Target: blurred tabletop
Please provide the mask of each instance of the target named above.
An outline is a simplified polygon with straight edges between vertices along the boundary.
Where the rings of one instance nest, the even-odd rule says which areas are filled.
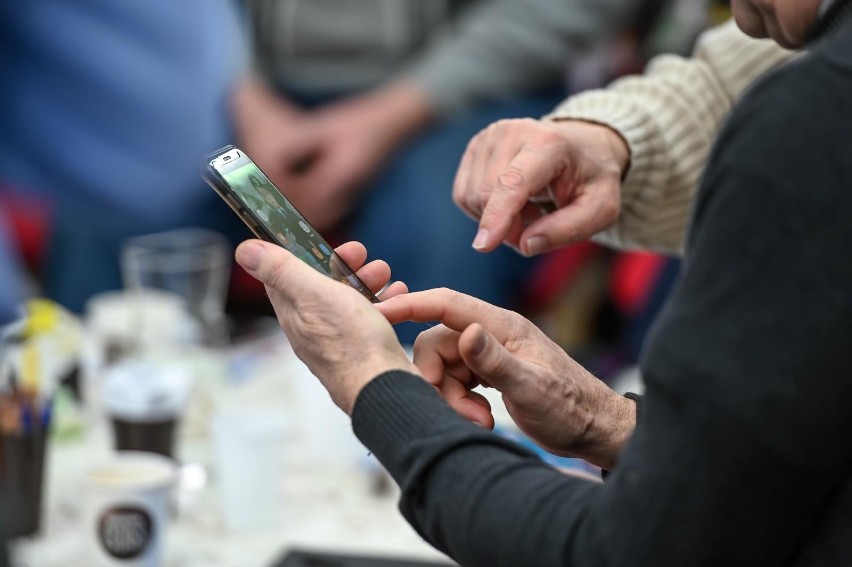
[[[270,567],[291,548],[439,561],[447,559],[419,538],[397,511],[398,490],[393,483],[384,483],[384,490],[376,491],[377,481],[384,473],[352,434],[348,418],[336,408],[308,369],[294,356],[280,331],[262,336],[222,353],[198,349],[176,354],[193,366],[196,379],[194,396],[181,425],[177,455],[182,464],[181,481],[176,494],[176,515],[167,533],[164,567]],[[277,525],[248,532],[230,532],[222,519],[209,426],[211,418],[224,407],[278,408],[288,416],[289,428],[286,440],[286,465],[280,476],[281,521]],[[83,473],[86,468],[109,455],[112,448],[111,430],[106,420],[96,412],[86,417],[84,432],[69,436],[55,436],[49,444],[41,531],[37,536],[16,540],[11,547],[14,567],[85,567],[80,561],[85,535],[81,520],[84,502]]]

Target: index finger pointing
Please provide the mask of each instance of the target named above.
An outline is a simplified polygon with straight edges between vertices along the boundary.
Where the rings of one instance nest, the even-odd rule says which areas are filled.
[[[559,160],[548,152],[543,154],[526,145],[499,175],[496,184],[482,213],[478,234],[473,247],[481,251],[491,251],[505,239],[513,220],[521,211],[530,197],[545,188],[559,173]]]
[[[480,323],[499,340],[507,340],[513,313],[470,296],[444,288],[399,295],[374,306],[393,324],[405,321],[424,322],[438,321],[450,329],[461,332],[473,323]]]

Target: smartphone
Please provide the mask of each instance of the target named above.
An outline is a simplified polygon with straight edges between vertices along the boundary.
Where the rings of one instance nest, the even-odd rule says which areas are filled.
[[[308,222],[250,158],[246,153],[232,144],[203,157],[202,176],[248,226],[258,238],[281,246],[318,271],[357,290],[374,304],[380,301],[338,255],[326,241]]]

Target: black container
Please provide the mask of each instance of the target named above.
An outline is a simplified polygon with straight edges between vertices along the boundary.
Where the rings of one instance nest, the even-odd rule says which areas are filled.
[[[115,448],[120,451],[145,451],[159,454],[173,459],[175,432],[177,424],[177,418],[172,418],[154,421],[148,421],[130,420],[112,416],[114,434]]]
[[[5,536],[9,538],[32,535],[38,532],[40,526],[44,477],[47,430],[37,432],[16,434],[12,433],[3,433],[0,437],[0,528]]]

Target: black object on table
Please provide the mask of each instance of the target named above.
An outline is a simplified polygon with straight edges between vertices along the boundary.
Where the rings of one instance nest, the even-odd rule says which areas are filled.
[[[40,526],[47,431],[42,431],[14,434],[0,434],[0,526],[3,530],[2,537],[10,538],[35,534]]]
[[[292,550],[280,561],[276,563],[271,567],[452,567],[456,564],[402,560],[402,559],[381,558],[365,556],[331,554],[300,550]]]

